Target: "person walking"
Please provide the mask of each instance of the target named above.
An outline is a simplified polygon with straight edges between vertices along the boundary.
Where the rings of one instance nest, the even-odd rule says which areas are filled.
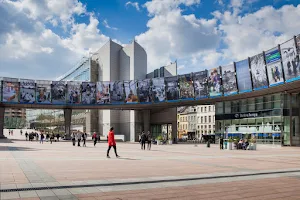
[[[148,131],[147,134],[147,149],[150,150],[151,150],[151,146],[152,138],[150,131]]]
[[[26,142],[28,139],[28,135],[27,130],[25,134]]]
[[[76,144],[76,137],[74,131],[71,136],[71,139],[74,147]]]
[[[94,142],[94,148],[96,146],[97,140],[97,135],[95,131],[92,136],[92,138]]]
[[[37,143],[39,139],[39,134],[37,133],[35,133],[36,139]]]
[[[52,143],[54,139],[54,134],[52,133],[50,137],[50,142],[52,145]]]
[[[109,153],[112,146],[114,149],[115,154],[118,159],[119,157],[119,155],[117,153],[116,144],[114,136],[114,129],[115,128],[111,127],[109,132],[108,135],[108,147],[107,154],[107,158],[110,158]]]
[[[80,145],[81,139],[81,135],[79,131],[77,134],[78,147],[82,146]]]
[[[13,130],[11,130],[11,136],[13,136]]]
[[[221,151],[223,148],[223,144],[224,140],[223,142],[223,137],[220,137],[220,147]]]
[[[43,144],[44,136],[43,132],[42,134],[41,132],[40,143]]]
[[[85,133],[82,133],[83,145],[83,147],[86,147],[86,137]]]
[[[145,145],[147,138],[147,137],[144,131],[143,131],[141,135],[141,149],[144,150],[145,150]]]
[[[47,133],[46,136],[46,142],[48,142],[50,137],[49,133]]]
[[[21,128],[20,133],[21,137],[23,133],[22,129]]]

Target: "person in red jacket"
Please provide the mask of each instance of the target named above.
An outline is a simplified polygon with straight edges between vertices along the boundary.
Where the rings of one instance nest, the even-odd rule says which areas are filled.
[[[112,146],[114,148],[115,154],[117,158],[119,157],[117,153],[116,147],[116,143],[114,137],[114,130],[113,132],[114,128],[112,127],[111,127],[109,132],[108,135],[108,147],[107,154],[107,158],[110,158],[109,153],[109,152]]]

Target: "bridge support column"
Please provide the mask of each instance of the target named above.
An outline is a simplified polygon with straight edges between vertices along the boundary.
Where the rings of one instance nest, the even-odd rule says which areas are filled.
[[[4,107],[0,107],[0,139],[6,138],[4,135],[4,122],[5,108]]]
[[[145,132],[146,134],[149,130],[150,132],[150,110],[145,110],[141,111],[143,112],[143,129]]]
[[[64,117],[65,121],[64,119],[65,125],[65,132],[67,135],[67,137],[71,135],[71,121],[72,113],[72,109],[64,109]]]

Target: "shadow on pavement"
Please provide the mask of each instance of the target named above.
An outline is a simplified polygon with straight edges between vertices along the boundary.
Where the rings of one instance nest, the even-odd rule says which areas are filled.
[[[130,160],[142,160],[140,159],[128,158],[124,157],[120,157],[117,159]]]
[[[1,139],[0,138],[0,143],[12,143],[14,142],[10,139],[5,138]]]
[[[21,147],[7,146],[0,146],[0,151],[37,151],[37,149],[25,147]]]

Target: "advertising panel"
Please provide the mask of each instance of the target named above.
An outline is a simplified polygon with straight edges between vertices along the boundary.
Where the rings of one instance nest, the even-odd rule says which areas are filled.
[[[275,62],[280,61],[281,58],[280,53],[278,49],[278,47],[275,47],[265,52],[265,56],[266,64],[269,64]]]
[[[152,102],[151,87],[151,79],[147,79],[139,81],[138,81],[137,85],[138,85],[137,89],[137,93],[139,100],[140,103],[150,103]]]
[[[250,74],[249,69],[249,64],[248,59],[243,60],[238,62],[236,62],[236,71],[237,81],[238,85],[239,93],[251,92],[252,90],[252,86]]]
[[[207,72],[206,70],[204,71],[197,72],[193,74],[193,81],[194,87],[195,99],[199,99],[206,98],[208,97],[208,93],[207,78]]]
[[[51,102],[51,81],[36,81],[36,103],[45,104],[50,104]]]
[[[184,74],[186,75],[182,75],[178,76],[179,86],[180,92],[180,99],[184,99],[189,100],[194,99],[194,94],[193,79],[192,74]]]
[[[300,33],[297,37],[296,35],[296,42],[297,50],[297,54],[300,55]]]
[[[3,78],[3,89],[2,93],[3,101],[4,102],[18,103],[19,101],[19,93],[20,95],[19,84],[18,79],[12,78]]]
[[[223,66],[221,67],[222,71],[222,81],[224,96],[232,95],[237,94],[237,87],[235,71],[234,64],[229,64],[231,65]]]
[[[282,66],[281,62],[274,62],[276,63],[268,64],[267,67],[268,77],[269,81],[269,85],[270,87],[282,84],[284,83],[283,73],[282,70]]]
[[[212,97],[217,97],[222,96],[221,83],[221,74],[219,66],[218,68],[214,68],[210,70],[209,71],[208,82],[208,86],[209,96]]]
[[[35,99],[36,91],[35,81],[33,80],[21,79],[20,82],[20,103],[35,103]]]
[[[2,101],[2,79],[0,79],[0,101]]]
[[[125,99],[125,103],[138,103],[137,91],[136,84],[137,86],[137,81],[135,80],[131,80],[129,81],[124,81],[124,85],[125,95],[126,96]]]
[[[258,90],[263,89],[268,87],[268,83],[266,70],[264,58],[263,52],[250,58],[250,66],[252,74],[253,90]]]
[[[65,104],[66,102],[66,91],[67,93],[66,83],[63,81],[52,81],[51,91],[52,101],[53,104]]]
[[[109,91],[110,82],[97,82],[97,104],[109,104],[110,102],[110,89]]]
[[[284,43],[280,46],[282,58],[283,68],[286,82],[291,82],[300,79],[300,68],[299,55],[296,54],[296,48],[294,39],[292,39]]]
[[[67,94],[68,92],[67,99],[67,103],[70,104],[80,104],[81,102],[81,82],[73,82],[71,81],[67,83]]]
[[[125,100],[124,96],[125,96],[124,92],[123,81],[116,81],[114,82],[110,82],[110,92],[111,102],[114,104],[120,104],[124,103],[124,98]]]
[[[96,83],[90,82],[82,82],[82,104],[95,104],[96,102]]]
[[[178,101],[179,97],[179,92],[178,81],[178,77],[176,76],[172,76],[174,77],[165,77],[166,89],[166,96],[168,101]]]
[[[166,100],[165,89],[165,83],[164,78],[155,78],[153,79],[152,80],[152,92],[153,98],[152,98],[154,102],[161,102]]]

